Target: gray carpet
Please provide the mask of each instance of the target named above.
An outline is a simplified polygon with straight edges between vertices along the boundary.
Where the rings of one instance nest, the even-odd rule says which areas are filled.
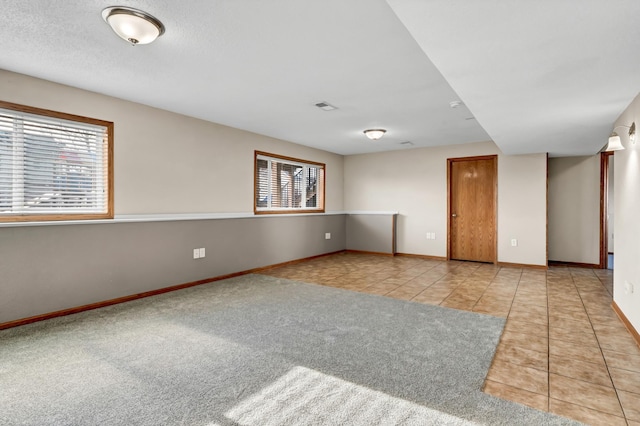
[[[504,324],[504,319],[258,275],[249,275],[0,332],[0,425],[153,425],[176,424],[209,426],[218,425],[355,425],[500,424],[560,425],[574,422],[486,395],[480,390]]]

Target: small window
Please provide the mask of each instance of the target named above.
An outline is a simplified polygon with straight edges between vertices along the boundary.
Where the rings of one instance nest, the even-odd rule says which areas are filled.
[[[325,168],[324,164],[280,156],[256,151],[255,156],[255,187],[254,210],[256,214],[281,213],[317,213],[324,212],[324,188]]]
[[[0,221],[38,221],[113,218],[113,186],[112,157],[113,123],[104,121],[14,104],[0,101]]]

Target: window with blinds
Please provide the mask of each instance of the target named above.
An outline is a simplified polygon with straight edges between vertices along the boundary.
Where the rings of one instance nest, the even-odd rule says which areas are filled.
[[[0,221],[67,220],[113,218],[112,151],[113,123],[4,102],[0,102]]]
[[[255,185],[254,210],[256,214],[267,213],[315,213],[324,212],[324,192],[325,164],[312,162],[256,151],[255,160]]]

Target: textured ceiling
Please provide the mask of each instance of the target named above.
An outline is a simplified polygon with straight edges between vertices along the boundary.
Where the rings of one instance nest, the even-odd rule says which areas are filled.
[[[388,0],[391,6],[423,49],[503,152],[510,154],[548,152],[555,156],[595,154],[605,145],[613,123],[640,91],[640,0],[485,0],[481,1],[459,0]]]
[[[183,1],[155,0],[123,1],[118,4],[142,9],[162,20],[167,32],[152,45],[131,47],[112,33],[99,14],[104,7],[116,5],[102,0],[35,1],[3,0],[0,18],[0,68],[86,89],[341,154],[363,153],[412,147],[400,143],[411,140],[413,147],[467,143],[493,139],[505,153],[550,152],[557,155],[593,154],[601,148],[616,118],[640,90],[637,74],[640,37],[634,19],[640,16],[640,2],[580,0],[533,1],[391,0],[327,0],[320,2],[293,0],[205,0]],[[373,142],[364,137],[362,130],[379,126],[389,130],[383,139]],[[313,105],[324,100],[340,108],[330,112],[321,111]],[[448,102],[461,99],[464,105],[452,110]]]

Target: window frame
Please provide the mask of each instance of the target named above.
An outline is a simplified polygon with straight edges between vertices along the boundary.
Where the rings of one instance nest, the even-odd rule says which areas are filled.
[[[106,166],[104,173],[105,181],[104,188],[107,192],[106,203],[106,212],[96,213],[61,213],[27,214],[21,213],[5,215],[0,215],[0,223],[15,222],[36,222],[84,220],[105,219],[114,219],[114,168],[113,164],[114,142],[114,124],[113,122],[72,114],[18,104],[0,100],[0,108],[57,119],[61,119],[75,122],[102,126],[107,129]]]
[[[307,160],[265,152],[256,150],[254,156],[254,190],[253,203],[255,215],[274,214],[302,214],[325,213],[326,177],[326,164]],[[314,208],[303,207],[299,208],[294,207],[288,208],[260,208],[257,206],[258,192],[258,163],[259,157],[265,157],[285,163],[288,162],[309,166],[316,167],[321,170],[321,178],[319,180],[321,187],[317,189],[317,194],[320,195],[319,200],[320,207]]]

